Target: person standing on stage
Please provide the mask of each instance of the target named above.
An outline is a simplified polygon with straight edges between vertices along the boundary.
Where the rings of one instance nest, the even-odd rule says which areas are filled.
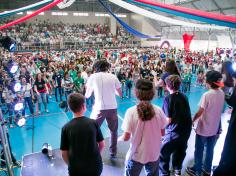
[[[167,123],[165,115],[161,109],[157,106],[153,105],[151,102],[155,95],[155,90],[153,84],[150,80],[145,79],[141,79],[136,82],[135,88],[135,94],[140,103],[132,107],[127,110],[125,116],[122,126],[123,131],[124,131],[123,135],[119,137],[119,141],[127,141],[131,138],[130,146],[126,156],[125,176],[139,176],[141,171],[144,165],[145,171],[147,176],[158,176],[159,168],[159,161],[161,142],[161,137],[164,132],[165,127]]]
[[[105,119],[106,119],[107,123],[108,123],[108,127],[111,133],[110,148],[110,157],[112,158],[116,156],[117,150],[118,121],[117,110],[116,93],[121,97],[122,97],[121,86],[120,82],[116,76],[108,72],[110,64],[105,60],[100,60],[94,63],[94,65],[95,73],[90,76],[86,85],[86,92],[85,97],[88,98],[94,93],[95,101],[92,112],[90,118],[95,119],[98,123],[100,127]]]
[[[199,175],[210,176],[211,174],[212,162],[214,154],[214,148],[220,132],[220,128],[221,116],[224,104],[225,96],[224,92],[220,89],[225,85],[221,82],[222,78],[222,74],[214,70],[207,72],[206,77],[206,85],[209,90],[202,95],[199,105],[200,106],[198,111],[193,118],[193,123],[198,120],[197,128],[196,129],[195,146],[194,159],[194,163],[193,167],[187,167],[186,172],[191,176],[201,176]],[[206,149],[206,155],[203,161],[204,149]]]
[[[213,176],[233,175],[236,175],[236,170],[235,166],[236,160],[236,149],[235,151],[236,145],[236,100],[236,73],[235,71],[232,75],[234,86],[233,90],[229,93],[232,95],[226,95],[226,100],[227,104],[233,108],[233,109],[230,120],[227,134],[225,139],[224,146],[221,156],[221,159],[219,165],[215,170]]]
[[[69,107],[73,114],[73,119],[69,122],[62,128],[61,137],[61,142],[60,149],[62,153],[62,157],[65,162],[68,166],[69,176],[100,176],[102,172],[103,166],[102,159],[100,154],[103,149],[105,145],[104,139],[100,129],[96,121],[88,118],[83,115],[86,111],[85,99],[83,95],[78,93],[73,93],[68,96],[68,102]]]
[[[181,176],[182,163],[183,163],[186,154],[187,144],[192,128],[192,124],[191,113],[189,103],[187,98],[184,94],[180,92],[181,78],[177,75],[171,75],[166,78],[165,83],[166,81],[166,87],[170,94],[164,98],[163,107],[164,112],[167,117],[168,125],[166,129],[166,133],[163,139],[160,155],[160,176],[169,176],[170,174],[169,165],[171,156],[172,154],[172,166],[174,170],[176,176]]]

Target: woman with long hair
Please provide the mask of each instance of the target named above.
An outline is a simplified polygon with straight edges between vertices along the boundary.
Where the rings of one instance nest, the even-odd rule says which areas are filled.
[[[45,81],[43,79],[41,73],[39,73],[36,75],[36,79],[34,85],[34,89],[37,94],[38,106],[38,108],[36,110],[36,114],[37,116],[40,112],[41,108],[41,104],[43,101],[45,112],[49,113],[47,112],[49,112],[47,108],[47,105],[46,94],[48,94],[48,88]]]
[[[168,60],[170,61],[166,61],[165,67],[165,71],[164,72],[160,78],[159,80],[157,76],[158,75],[154,75],[154,83],[155,87],[159,88],[162,87],[164,88],[165,94],[166,96],[167,94],[167,90],[165,88],[165,84],[166,86],[165,80],[168,76],[173,75],[179,75],[180,77],[180,74],[177,66],[174,60]]]
[[[167,123],[165,116],[163,112],[159,107],[152,104],[151,101],[155,95],[155,91],[152,81],[141,79],[137,81],[135,88],[135,94],[139,101],[139,103],[132,107],[127,110],[125,116],[122,126],[124,133],[119,139],[119,141],[127,141],[131,138],[131,144],[126,156],[126,161],[125,176],[138,176],[141,171],[144,165],[147,175],[153,175],[157,176],[159,171],[159,159],[161,143],[161,138],[163,130]]]
[[[228,95],[230,90],[230,89],[234,87],[233,80],[232,76],[233,70],[232,62],[230,61],[226,61],[222,64],[222,68],[221,73],[223,77],[224,86],[222,90],[223,90],[226,95]]]

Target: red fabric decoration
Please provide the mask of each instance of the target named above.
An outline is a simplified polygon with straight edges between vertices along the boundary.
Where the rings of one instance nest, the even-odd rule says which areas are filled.
[[[188,51],[190,50],[190,45],[192,40],[194,36],[195,35],[189,35],[185,33],[183,36],[184,46],[185,50]]]
[[[185,13],[203,17],[210,18],[222,21],[232,22],[236,23],[236,17],[234,16],[228,16],[220,14],[207,12],[205,11],[192,9],[178,6],[170,5],[162,3],[156,2],[149,0],[133,0],[135,1],[151,5],[168,9]]]
[[[20,23],[25,21],[39,14],[40,13],[45,11],[55,6],[59,3],[63,1],[64,0],[55,0],[55,1],[39,9],[31,14],[25,16],[16,20],[6,24],[2,26],[0,26],[0,30],[7,28]]]

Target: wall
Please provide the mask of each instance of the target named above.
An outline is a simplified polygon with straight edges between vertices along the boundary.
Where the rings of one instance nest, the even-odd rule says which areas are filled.
[[[111,17],[97,17],[94,12],[85,12],[90,14],[88,15],[90,16],[73,16],[73,13],[76,12],[78,13],[78,11],[70,11],[68,12],[68,16],[52,16],[51,13],[53,11],[48,11],[44,13],[46,14],[44,15],[39,15],[27,21],[28,22],[34,23],[40,21],[38,20],[42,21],[47,20],[51,21],[55,23],[62,22],[66,24],[68,23],[70,24],[74,24],[78,23],[83,24],[97,24],[95,23],[104,24],[109,24],[110,18]],[[121,19],[127,23],[129,23],[129,17],[125,18],[123,18]]]
[[[206,40],[193,40],[190,46],[190,49],[193,50],[202,50],[207,51],[208,47],[208,41]],[[177,47],[175,48],[180,49],[184,48],[184,45],[182,40],[170,40],[168,39],[169,43],[170,41],[171,47]],[[160,40],[162,41],[143,41],[141,45],[144,47],[144,46],[148,47],[146,46],[160,46],[164,40]],[[218,48],[218,41],[210,41],[209,46],[209,50],[214,50],[217,46]]]
[[[154,35],[152,36],[158,35],[160,34],[157,29],[156,29],[148,22],[147,18],[140,15],[139,15],[132,13],[130,16],[130,26],[132,26],[132,27],[140,32],[141,32],[148,35]],[[143,40],[145,40],[144,38]]]

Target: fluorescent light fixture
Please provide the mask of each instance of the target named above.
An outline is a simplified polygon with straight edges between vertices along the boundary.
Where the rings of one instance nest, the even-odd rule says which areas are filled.
[[[57,16],[57,12],[52,12],[51,15],[56,16]]]
[[[52,12],[51,15],[56,16],[67,16],[68,14],[68,12]]]
[[[66,12],[62,12],[62,16],[67,16],[69,14]]]
[[[87,13],[73,13],[73,16],[89,16],[89,14]]]
[[[122,18],[126,18],[128,16],[124,14],[116,14],[117,17]]]
[[[46,15],[44,14],[46,13],[43,12],[39,13],[39,15]]]
[[[100,17],[110,17],[110,15],[108,14],[99,13],[95,13],[95,16]]]
[[[27,11],[27,14],[32,14],[34,12],[32,11]]]
[[[19,13],[16,14],[18,15],[23,15],[23,12],[19,12]]]

